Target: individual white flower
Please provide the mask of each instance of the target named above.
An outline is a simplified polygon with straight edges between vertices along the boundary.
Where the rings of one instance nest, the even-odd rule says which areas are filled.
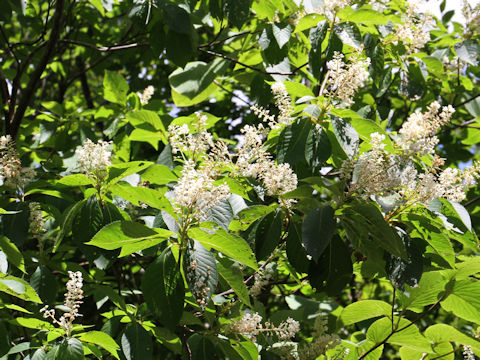
[[[100,140],[98,140],[97,144],[93,143],[90,139],[87,139],[82,147],[77,148],[76,152],[77,156],[77,160],[80,170],[88,176],[98,180],[103,180],[107,174],[107,167],[111,165],[110,159],[112,154],[109,149],[112,143]]]

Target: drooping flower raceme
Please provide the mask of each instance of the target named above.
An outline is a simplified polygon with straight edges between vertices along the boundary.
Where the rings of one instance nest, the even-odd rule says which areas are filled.
[[[263,325],[262,323],[263,317],[257,313],[244,313],[241,319],[230,324],[227,328],[227,332],[230,333],[243,336],[256,343],[257,336],[262,333],[268,336],[276,336],[280,342],[293,338],[299,332],[300,328],[299,322],[290,318],[276,326],[268,322]]]
[[[73,323],[75,319],[82,316],[79,311],[80,306],[83,302],[83,289],[82,291],[83,283],[82,273],[78,271],[76,272],[68,271],[70,280],[66,283],[67,292],[65,296],[64,306],[68,308],[68,312],[62,315],[58,321],[55,317],[55,309],[49,309],[48,305],[45,306],[39,311],[43,313],[44,318],[51,318],[53,322],[62,328],[65,332],[67,336],[70,336],[73,328]]]
[[[137,93],[138,97],[139,96],[141,104],[143,105],[147,105],[152,97],[154,93],[154,87],[150,85],[144,89],[143,93]]]
[[[22,189],[27,184],[33,180],[35,176],[35,172],[34,169],[22,167],[18,152],[16,151],[14,142],[10,135],[0,137],[0,181],[6,186],[13,189]]]
[[[429,29],[435,26],[434,19],[429,14],[419,13],[418,6],[418,1],[408,1],[406,13],[403,19],[403,24],[396,28],[395,37],[403,43],[410,54],[423,48],[430,39]]]
[[[360,54],[357,54],[351,57],[349,63],[344,62],[344,55],[338,52],[335,52],[332,60],[328,61],[327,66],[329,70],[328,77],[329,95],[334,98],[338,99],[342,105],[349,106],[353,104],[353,97],[360,87],[368,80],[369,74],[367,69],[370,64],[370,59],[360,60]]]
[[[40,205],[38,202],[30,202],[29,205],[29,228],[30,232],[34,235],[39,235],[45,232],[46,231],[45,227],[45,223]]]
[[[88,176],[98,181],[102,181],[107,175],[107,167],[111,165],[110,159],[112,154],[110,150],[111,142],[107,142],[100,140],[95,144],[89,139],[87,139],[82,147],[76,149],[77,161],[81,171],[85,173]]]
[[[279,110],[279,114],[277,120],[278,123],[288,125],[291,121],[291,116],[293,111],[290,97],[288,93],[285,85],[281,82],[276,82],[271,85],[271,90],[275,98],[275,104]]]
[[[411,154],[413,153],[422,156],[428,154],[433,154],[435,151],[435,147],[439,141],[436,135],[437,131],[443,126],[449,122],[455,110],[451,105],[442,107],[436,101],[429,105],[426,112],[422,113],[418,110],[411,115],[410,116],[399,131],[400,137],[396,140],[396,144],[405,151]]]
[[[191,160],[188,160],[184,163],[181,175],[174,189],[174,207],[177,213],[185,215],[185,211],[193,216],[196,220],[205,220],[208,216],[211,209],[229,197],[230,190],[227,184],[214,185],[215,170],[209,167],[197,169],[195,168],[196,164]]]

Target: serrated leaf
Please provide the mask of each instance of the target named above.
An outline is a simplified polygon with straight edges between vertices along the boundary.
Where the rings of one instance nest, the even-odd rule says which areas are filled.
[[[79,336],[79,340],[90,343],[95,344],[100,346],[106,350],[112,355],[119,360],[118,352],[117,354],[117,349],[119,349],[119,345],[107,334],[103,332],[99,331],[91,331],[89,332],[83,333]]]
[[[217,265],[218,271],[219,273],[231,287],[235,292],[240,300],[246,304],[251,307],[250,299],[248,290],[244,282],[242,270],[238,266],[234,264],[225,264],[225,267],[221,261]]]
[[[5,254],[8,261],[10,263],[16,267],[20,270],[25,273],[25,267],[24,260],[22,255],[18,249],[7,237],[0,235],[0,247],[1,251]]]
[[[344,308],[341,313],[337,321],[339,326],[346,326],[369,319],[381,316],[391,317],[392,313],[392,306],[384,301],[374,300],[361,300],[353,303]]]
[[[455,342],[460,345],[468,345],[480,352],[480,342],[464,334],[452,326],[445,324],[435,324],[425,329],[425,336],[430,340],[435,343],[448,342]]]
[[[19,278],[9,275],[0,274],[0,291],[4,292],[24,300],[38,303],[42,303],[42,302],[38,295],[32,287],[25,281]]]
[[[336,223],[334,217],[334,211],[328,204],[314,209],[307,214],[302,225],[302,243],[308,254],[317,262],[320,256],[329,244],[332,237],[336,229]]]
[[[309,133],[312,127],[312,123],[310,119],[301,119],[293,123],[284,128],[279,137],[277,148],[277,161],[280,163],[289,163],[291,166],[298,162],[305,160],[305,147]]]
[[[361,34],[357,26],[353,23],[342,23],[338,24],[335,24],[334,29],[335,33],[341,41],[345,44],[353,47],[357,49],[361,49],[362,45],[362,39]]]
[[[267,258],[275,249],[278,246],[282,231],[282,227],[283,215],[281,211],[274,212],[276,213],[271,213],[264,217],[259,221],[258,225],[255,230],[255,254],[258,261],[263,260]]]
[[[151,360],[153,355],[153,346],[151,337],[149,334],[142,326],[135,322],[127,326],[121,337],[121,349],[126,360]]]
[[[181,318],[183,313],[185,290],[182,276],[179,267],[171,251],[168,247],[162,253],[147,269],[142,277],[142,289],[145,300],[149,308],[160,320],[169,329],[174,330]]]
[[[146,204],[151,207],[156,209],[163,210],[169,213],[172,213],[172,206],[170,202],[164,194],[154,189],[143,187],[138,186],[138,187],[131,186],[130,184],[122,182],[123,183],[118,183],[112,186],[110,190],[111,190],[112,194],[116,195],[130,202],[136,206],[141,206],[142,203]]]
[[[105,74],[103,82],[104,98],[108,101],[124,106],[126,105],[127,98],[127,94],[129,87],[127,81],[120,75],[113,71],[105,70]]]
[[[470,279],[455,281],[449,290],[448,296],[440,303],[442,308],[447,311],[451,312],[455,315],[468,321],[480,324],[480,283],[478,280]]]
[[[58,289],[57,280],[50,270],[44,265],[40,265],[33,274],[30,279],[30,284],[40,297],[45,303],[54,303],[55,301]]]
[[[359,142],[359,138],[358,134],[352,125],[347,120],[334,116],[332,119],[332,127],[336,138],[341,147],[345,153],[349,157],[353,157],[357,153],[358,149]]]
[[[462,60],[472,65],[475,65],[480,53],[480,47],[477,41],[471,39],[455,44],[455,50],[458,57]]]
[[[147,181],[152,184],[160,185],[164,185],[173,182],[177,182],[178,178],[171,169],[164,165],[158,164],[154,164],[145,170],[141,175],[142,181]]]
[[[273,23],[272,26],[272,31],[275,38],[280,49],[289,41],[292,31],[292,27],[288,24],[279,24]]]
[[[228,228],[232,231],[244,231],[253,223],[258,219],[274,211],[275,207],[271,206],[261,205],[253,205],[241,210],[237,215],[238,219],[233,220]]]
[[[83,174],[73,174],[64,177],[57,181],[57,184],[69,186],[76,186],[91,185],[95,185],[94,181],[90,178]]]
[[[255,270],[258,268],[252,251],[244,239],[228,232],[223,229],[219,229],[212,233],[211,234],[200,228],[191,228],[188,232],[189,237],[197,241],[207,249],[214,249],[245,265],[250,267]]]
[[[197,241],[193,241],[186,250],[183,262],[183,268],[187,283],[192,294],[201,308],[204,309],[210,300],[211,297],[214,292],[218,282],[218,272],[215,257],[203,246]]]
[[[171,236],[175,234],[170,231],[165,229],[151,229],[139,223],[128,221],[116,221],[104,227],[93,237],[91,241],[86,243],[86,245],[93,245],[108,250],[112,250],[122,248],[120,256],[125,256],[137,251],[145,249],[167,240]]]

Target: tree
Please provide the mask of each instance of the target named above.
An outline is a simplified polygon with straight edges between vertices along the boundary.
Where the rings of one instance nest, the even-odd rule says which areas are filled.
[[[258,359],[451,359],[479,355],[480,295],[477,233],[480,229],[479,96],[480,8],[465,6],[466,25],[453,23],[443,1],[441,20],[420,12],[414,3],[398,0],[385,1],[175,0],[76,0],[6,0],[0,15],[0,91],[2,106],[0,149],[0,357],[7,359]]]

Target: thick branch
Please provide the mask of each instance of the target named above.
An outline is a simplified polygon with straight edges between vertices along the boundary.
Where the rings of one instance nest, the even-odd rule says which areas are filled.
[[[23,93],[12,120],[7,123],[7,133],[15,138],[26,110],[36,90],[39,81],[53,53],[60,34],[65,0],[57,0],[53,24],[49,39],[43,54],[30,77],[30,79]]]

